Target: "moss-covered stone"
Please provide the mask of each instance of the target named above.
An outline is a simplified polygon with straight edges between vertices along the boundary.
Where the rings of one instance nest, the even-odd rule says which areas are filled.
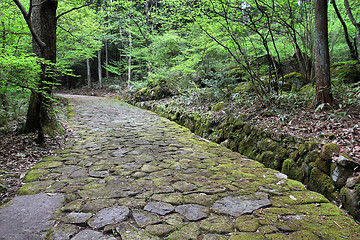
[[[294,90],[295,91],[299,90],[306,84],[306,80],[304,76],[302,74],[295,72],[288,74],[278,80],[283,83],[283,90],[286,91]]]
[[[251,215],[243,215],[245,216],[241,216],[236,219],[235,224],[236,228],[241,232],[256,232],[259,227],[259,220],[255,218]]]
[[[358,188],[359,190],[360,186],[359,184],[358,187],[355,189],[351,189],[344,187],[340,190],[340,197],[344,206],[345,209],[353,216],[357,219],[360,219],[360,194]]]
[[[261,234],[263,233],[256,233],[242,232],[238,232],[233,234],[232,234],[229,239],[230,240],[242,240],[246,239],[257,240],[263,240],[267,239]]]
[[[335,78],[337,78],[345,83],[355,83],[360,81],[360,64],[356,64],[346,63],[348,64],[336,65],[335,67],[331,68],[332,77]]]
[[[224,234],[232,232],[234,230],[232,221],[230,218],[222,216],[212,216],[202,221],[200,225],[200,229],[208,233],[213,233]]]
[[[308,186],[312,189],[323,194],[328,198],[332,200],[336,200],[336,193],[335,191],[336,189],[330,177],[320,170],[320,169],[316,167],[314,168],[313,168],[310,174]]]
[[[24,180],[25,184],[26,182],[30,182],[38,180],[43,177],[50,172],[46,169],[33,169],[35,170],[31,170],[25,177]]]
[[[216,104],[211,108],[211,111],[217,111],[215,112],[219,111],[222,111],[224,109],[225,103],[224,102],[220,102]]]
[[[288,158],[283,162],[281,172],[287,175],[291,178],[299,181],[303,181],[304,177],[304,175],[297,166],[293,160],[294,159]]]
[[[35,181],[24,184],[18,191],[19,195],[30,195],[38,193],[45,190],[55,182],[50,180],[48,181]]]

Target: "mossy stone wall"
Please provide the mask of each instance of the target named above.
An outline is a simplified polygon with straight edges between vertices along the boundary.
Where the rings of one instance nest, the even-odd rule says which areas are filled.
[[[254,159],[262,163],[267,167],[278,170],[288,175],[288,177],[302,182],[312,190],[319,192],[331,200],[342,200],[343,205],[356,219],[360,220],[360,213],[359,209],[360,199],[360,177],[355,178],[351,176],[356,172],[360,172],[360,165],[345,155],[339,155],[340,149],[338,145],[333,143],[323,144],[311,141],[306,141],[300,137],[287,134],[280,134],[255,127],[248,123],[242,121],[244,116],[237,118],[229,117],[226,121],[218,122],[209,115],[200,113],[191,113],[177,109],[177,107],[160,105],[155,101],[149,101],[145,102],[133,102],[133,104],[139,107],[150,110],[181,125],[186,127],[196,134],[212,141],[226,146],[234,151],[236,151],[249,158]],[[352,179],[352,184],[347,184],[348,179]]]

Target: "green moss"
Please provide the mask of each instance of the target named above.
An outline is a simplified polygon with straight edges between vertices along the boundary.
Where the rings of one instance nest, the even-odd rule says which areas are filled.
[[[289,179],[287,179],[286,182],[289,187],[290,190],[293,191],[304,191],[306,190],[304,185],[300,182],[295,180]]]
[[[25,184],[26,182],[30,182],[35,181],[46,175],[46,174],[50,172],[49,171],[45,169],[35,169],[31,170],[25,177],[24,180]]]
[[[322,149],[320,156],[323,160],[331,160],[334,154],[338,154],[340,151],[340,146],[334,143],[328,143],[323,146]]]
[[[303,181],[304,177],[300,170],[296,165],[294,161],[290,158],[288,158],[283,162],[281,172],[288,175],[291,178],[299,181]]]
[[[237,229],[241,232],[256,232],[259,227],[259,220],[255,218],[251,215],[243,215],[245,216],[238,217],[235,222],[235,225]]]
[[[220,102],[216,104],[212,107],[211,111],[222,111],[224,109],[225,103],[224,102]]]
[[[332,181],[330,177],[321,171],[319,168],[315,167],[316,168],[313,168],[310,174],[309,180],[309,184],[308,185],[313,189],[323,194],[328,198],[332,200],[336,199],[336,195],[335,188]]]
[[[43,161],[39,163],[34,166],[33,169],[48,168],[46,169],[50,168],[54,168],[58,167],[62,165],[62,162],[58,161],[47,161],[43,162]]]

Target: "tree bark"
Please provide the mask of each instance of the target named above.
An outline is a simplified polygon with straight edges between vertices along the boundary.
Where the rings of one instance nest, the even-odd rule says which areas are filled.
[[[89,90],[91,88],[92,88],[91,73],[90,63],[90,59],[88,58],[86,59],[87,73],[87,80]]]
[[[344,34],[346,42],[349,48],[351,56],[353,60],[357,60],[358,58],[358,57],[351,41],[349,37],[349,36],[346,24],[341,15],[336,4],[335,0],[332,0],[331,2],[333,6],[335,11],[338,18],[341,23],[344,30]]]
[[[352,13],[352,11],[349,4],[348,0],[344,0],[344,4],[348,14],[348,16],[353,25],[356,27],[357,31],[357,35],[358,49],[357,47],[359,53],[360,50],[360,22],[356,22],[356,21]]]
[[[101,50],[99,50],[98,53],[98,74],[99,88],[102,88],[103,85],[102,80],[102,73],[101,58]]]
[[[316,92],[314,102],[314,107],[321,104],[325,104],[332,105],[333,101],[333,97],[331,92],[330,73],[330,60],[329,56],[328,35],[328,31],[327,10],[328,4],[327,0],[315,0],[315,33],[316,71]]]
[[[58,0],[49,0],[45,1],[41,0],[32,0],[32,21],[28,25],[33,35],[33,51],[38,57],[45,60],[41,65],[42,71],[37,89],[32,91],[32,92],[28,109],[26,123],[24,127],[24,132],[34,132],[38,131],[38,137],[37,141],[41,143],[44,142],[44,128],[49,129],[53,129],[56,121],[51,114],[51,101],[48,99],[51,97],[52,87],[53,78],[48,70],[53,68],[53,67],[56,62],[56,28],[57,22],[56,13],[58,4]],[[29,20],[29,15],[27,14],[25,18]],[[46,61],[50,62],[49,65]]]
[[[108,42],[109,41],[105,40],[105,63],[107,67],[109,65],[109,61],[108,46]],[[105,69],[106,73],[106,78],[109,78],[109,72],[107,68]]]

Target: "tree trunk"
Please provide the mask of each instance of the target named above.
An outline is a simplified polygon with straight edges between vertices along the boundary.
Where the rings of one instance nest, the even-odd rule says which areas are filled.
[[[109,65],[109,61],[108,46],[108,42],[109,41],[105,40],[105,63],[107,67]],[[106,78],[109,78],[109,72],[107,68],[105,69],[106,71]]]
[[[329,54],[328,37],[328,33],[327,10],[328,4],[327,0],[315,0],[315,38],[316,65],[316,92],[314,102],[314,107],[321,104],[325,104],[332,105],[333,99],[331,92],[330,73],[330,63]]]
[[[348,14],[348,16],[353,25],[356,27],[357,31],[357,33],[358,51],[360,51],[360,22],[356,22],[356,21],[352,13],[351,7],[350,6],[348,0],[344,0],[344,4]],[[357,54],[357,57],[359,57],[359,54]]]
[[[337,7],[335,0],[332,0],[331,2],[333,6],[335,11],[338,18],[341,23],[344,30],[344,34],[346,42],[349,48],[351,55],[351,56],[353,60],[357,60],[358,58],[358,57],[351,41],[349,37],[349,36],[346,24],[341,15]]]
[[[41,63],[42,72],[40,78],[38,89],[38,91],[32,91],[32,92],[28,109],[26,123],[24,128],[24,132],[34,132],[38,131],[38,142],[44,142],[44,135],[43,128],[49,129],[53,129],[56,121],[51,114],[51,103],[50,99],[52,91],[52,85],[47,83],[53,83],[53,78],[47,71],[47,69],[52,68],[56,61],[56,27],[57,23],[56,12],[58,4],[58,0],[49,0],[45,1],[41,0],[33,0],[32,3],[34,7],[32,9],[32,25],[34,32],[45,45],[39,45],[39,41],[33,37],[33,49],[37,56],[50,62],[52,64],[48,64],[45,62]]]
[[[128,88],[130,87],[131,79],[131,72],[132,56],[132,40],[131,25],[130,26],[131,21],[129,17],[129,45],[128,62]]]
[[[92,88],[91,75],[90,60],[88,57],[86,60],[87,72],[87,76],[88,88],[90,89]]]
[[[101,58],[101,50],[99,50],[98,53],[98,74],[99,88],[101,89],[103,84],[102,83],[102,73]]]

